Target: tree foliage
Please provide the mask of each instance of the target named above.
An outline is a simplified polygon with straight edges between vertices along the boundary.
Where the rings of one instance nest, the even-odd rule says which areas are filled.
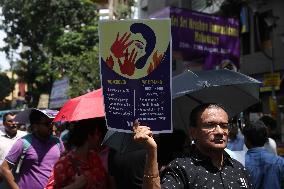
[[[99,87],[100,83],[99,78],[98,52],[96,47],[98,42],[97,29],[97,15],[96,4],[89,0],[48,0],[44,1],[40,0],[0,0],[0,4],[2,8],[2,13],[5,18],[1,26],[8,36],[4,40],[7,44],[2,50],[6,52],[7,57],[11,57],[11,52],[22,46],[21,60],[16,62],[14,68],[20,79],[28,83],[28,89],[32,94],[34,99],[38,98],[40,93],[49,92],[53,81],[67,75],[70,79],[71,83],[70,93],[73,97],[86,92],[89,90]],[[36,99],[33,105],[37,103]]]
[[[133,0],[118,0],[118,4],[116,8],[115,13],[117,19],[127,19],[132,18],[133,14],[132,16],[133,12],[132,7],[135,5],[135,1]]]
[[[69,91],[69,95],[72,97],[78,96],[90,91],[96,89],[100,87],[99,62],[98,63],[99,60],[97,56],[98,52],[98,50],[95,46],[94,48],[88,51],[86,51],[78,56],[67,54],[64,55],[59,57],[59,56],[54,58],[54,61],[62,71],[64,74],[69,76],[70,87]]]

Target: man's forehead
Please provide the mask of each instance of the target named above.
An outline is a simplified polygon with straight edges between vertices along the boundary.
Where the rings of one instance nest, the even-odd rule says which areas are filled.
[[[212,107],[208,107],[206,108],[202,111],[201,111],[199,116],[200,120],[207,118],[213,118],[211,119],[217,118],[221,118],[225,119],[225,117],[228,121],[228,115],[226,111],[222,108],[220,107],[214,106]]]
[[[217,106],[210,106],[206,107],[203,111],[203,112],[206,111],[223,111],[227,114],[225,110],[221,107]]]
[[[8,114],[7,116],[6,114],[6,120],[11,120],[15,118],[17,116],[15,115]]]

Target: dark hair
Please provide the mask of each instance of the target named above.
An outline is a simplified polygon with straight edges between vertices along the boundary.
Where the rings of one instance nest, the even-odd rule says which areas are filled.
[[[42,120],[40,119],[47,117],[48,119],[48,116],[47,116],[43,113],[37,110],[32,109],[30,114],[29,116],[30,124],[32,125],[39,122],[40,121]]]
[[[212,103],[207,103],[199,105],[193,109],[190,115],[189,126],[192,127],[196,127],[197,125],[198,118],[200,113],[206,109],[209,108],[219,108],[223,109],[227,114],[227,112],[224,107],[220,104]]]
[[[75,122],[74,122],[70,125],[69,132],[68,145],[70,146],[74,146],[78,147],[83,145],[87,140],[89,135],[93,135],[98,131],[104,132],[104,127],[106,130],[106,125],[105,118],[103,117],[99,118],[95,118],[82,120]]]
[[[251,122],[244,127],[243,129],[243,133],[246,140],[254,147],[260,147],[264,146],[265,143],[268,139],[266,127],[264,123],[262,121],[258,120],[259,121]]]
[[[14,116],[16,114],[12,112],[8,112],[4,114],[3,117],[3,122],[7,121],[6,120],[6,117],[9,115]]]
[[[272,130],[276,128],[277,127],[277,123],[275,119],[270,116],[266,115],[263,116],[259,119],[264,123],[266,127],[270,128]]]

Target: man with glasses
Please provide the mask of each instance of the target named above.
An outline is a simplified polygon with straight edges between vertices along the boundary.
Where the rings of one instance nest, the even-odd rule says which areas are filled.
[[[146,147],[147,151],[147,158],[144,172],[143,189],[174,188],[178,189],[199,188],[251,188],[251,185],[248,179],[248,175],[243,166],[237,161],[231,158],[224,150],[227,144],[229,128],[229,121],[228,114],[221,105],[215,104],[202,104],[197,107],[191,112],[190,121],[189,132],[195,143],[191,147],[189,155],[173,160],[161,174],[161,181],[159,174],[157,160],[157,145],[153,138],[149,127],[143,126],[139,126],[139,123],[135,122],[134,127],[135,134],[134,139],[139,142],[143,143]]]
[[[18,124],[14,119],[16,115],[14,113],[10,112],[3,114],[3,118],[4,134],[3,132],[0,136],[0,163],[1,165],[10,149],[16,141],[18,139],[27,134],[26,132],[18,130],[17,128]]]
[[[64,149],[63,143],[57,138],[52,135],[53,128],[51,123],[55,115],[50,114],[50,111],[34,109],[27,112],[31,126],[32,134],[27,135],[18,140],[12,147],[1,166],[0,171],[3,177],[7,183],[9,187],[13,189],[20,188],[35,189],[44,188],[47,183],[49,177],[51,173],[53,167],[56,162],[59,158]],[[20,114],[16,115],[20,117]],[[11,171],[12,169],[17,171]]]

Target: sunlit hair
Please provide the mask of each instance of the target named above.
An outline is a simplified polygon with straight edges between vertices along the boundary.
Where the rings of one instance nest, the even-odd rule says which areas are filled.
[[[206,104],[202,104],[194,108],[191,113],[189,119],[189,127],[196,127],[197,125],[198,119],[200,115],[205,109],[209,108],[213,108],[222,109],[227,113],[227,112],[224,107],[220,104],[214,103],[204,103]]]
[[[4,114],[3,117],[3,122],[7,122],[6,121],[8,115],[13,116],[16,114],[12,112],[8,112]]]

